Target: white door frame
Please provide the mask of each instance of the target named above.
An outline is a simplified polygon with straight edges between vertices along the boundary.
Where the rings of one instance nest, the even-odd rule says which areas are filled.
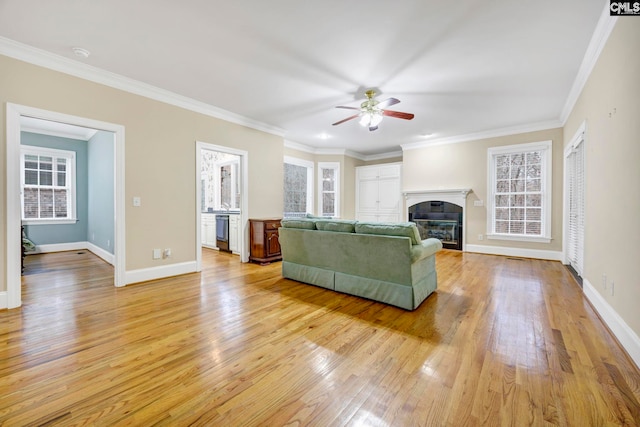
[[[21,306],[21,256],[18,244],[20,237],[21,212],[20,205],[20,117],[24,116],[112,132],[115,136],[114,160],[115,170],[114,206],[115,211],[114,262],[114,285],[118,287],[125,286],[125,214],[124,209],[125,181],[124,154],[125,132],[124,126],[45,110],[17,104],[7,103],[6,108],[7,137],[6,170],[6,190],[7,194],[6,203],[6,262],[7,308],[16,308]]]
[[[201,196],[202,187],[201,182],[201,162],[203,150],[216,151],[240,156],[240,165],[242,181],[241,189],[240,224],[239,230],[240,258],[240,262],[249,262],[248,228],[248,157],[249,153],[246,151],[199,141],[196,141],[196,209],[196,271],[200,272],[202,269],[202,251],[201,220],[202,205]]]

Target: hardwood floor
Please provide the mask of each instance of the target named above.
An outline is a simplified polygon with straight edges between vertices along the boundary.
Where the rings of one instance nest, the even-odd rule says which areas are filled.
[[[27,256],[22,309],[0,311],[0,424],[8,426],[45,425],[135,425],[278,426],[282,425],[441,426],[512,425],[519,426],[640,426],[640,373],[589,306],[571,275],[559,263],[444,251],[437,255],[439,289],[413,312],[283,279],[280,262],[265,266],[238,263],[238,257],[205,249],[203,256],[203,272],[116,289],[112,285],[112,268],[87,251]]]

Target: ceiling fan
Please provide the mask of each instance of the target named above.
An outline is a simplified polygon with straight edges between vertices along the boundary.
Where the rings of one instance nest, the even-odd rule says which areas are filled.
[[[360,125],[368,127],[370,131],[375,131],[385,115],[386,116],[409,120],[414,119],[414,114],[383,109],[386,107],[394,105],[401,101],[393,97],[382,101],[378,101],[374,99],[375,91],[371,89],[365,92],[367,100],[361,103],[360,108],[347,106],[336,106],[336,108],[346,109],[359,110],[359,113],[339,121],[333,124],[334,126],[356,118],[360,117]]]

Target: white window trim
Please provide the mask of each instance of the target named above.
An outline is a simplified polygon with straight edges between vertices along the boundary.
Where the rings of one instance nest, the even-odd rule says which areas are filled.
[[[552,204],[552,140],[496,147],[492,147],[487,150],[487,175],[488,179],[487,190],[487,230],[486,235],[487,239],[530,242],[549,243],[552,241],[551,234]],[[543,159],[541,175],[543,192],[542,203],[542,232],[540,236],[519,235],[495,233],[494,228],[496,175],[495,170],[495,156],[502,154],[508,154],[532,151],[538,150],[543,152]]]
[[[21,196],[21,220],[23,225],[50,225],[75,224],[77,221],[76,196],[76,155],[75,151],[49,148],[34,146],[21,145],[20,150],[20,172],[21,176],[20,180],[21,184],[20,188]],[[53,157],[69,159],[69,164],[67,172],[67,178],[70,182],[68,199],[69,201],[68,207],[70,212],[70,216],[66,218],[24,219],[22,217],[24,213],[24,171],[25,155],[36,155],[40,156],[47,155]]]
[[[321,216],[323,215],[323,189],[322,185],[323,173],[322,173],[324,169],[331,169],[335,170],[335,195],[334,214],[331,216],[335,218],[340,218],[340,162],[318,162],[318,215]]]
[[[307,168],[307,198],[306,202],[307,210],[309,214],[314,214],[314,171],[315,167],[314,162],[294,157],[288,156],[284,156],[284,163],[290,164]]]

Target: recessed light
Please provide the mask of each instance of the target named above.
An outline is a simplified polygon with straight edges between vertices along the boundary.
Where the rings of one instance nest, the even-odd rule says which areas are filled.
[[[326,140],[330,138],[329,134],[323,133],[319,135],[319,138],[323,140]]]
[[[87,50],[83,48],[79,47],[73,47],[72,50],[75,55],[82,58],[88,58],[90,54],[91,53]]]

